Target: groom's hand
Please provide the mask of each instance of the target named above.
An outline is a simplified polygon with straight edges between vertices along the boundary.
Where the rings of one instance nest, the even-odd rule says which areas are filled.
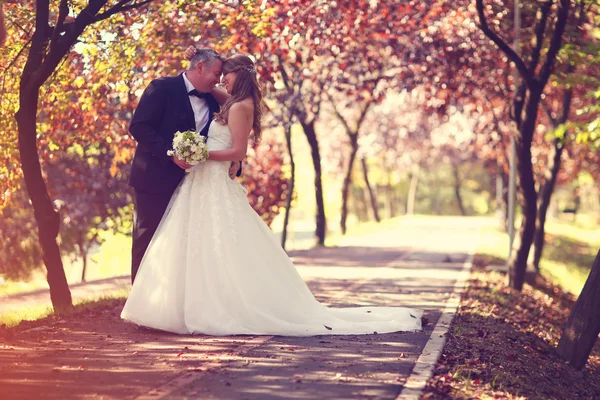
[[[175,156],[172,156],[171,158],[174,163],[181,168],[185,170],[189,169],[193,166]]]
[[[235,179],[236,177],[237,171],[239,170],[240,166],[240,161],[232,161],[229,169],[228,171],[230,179]]]

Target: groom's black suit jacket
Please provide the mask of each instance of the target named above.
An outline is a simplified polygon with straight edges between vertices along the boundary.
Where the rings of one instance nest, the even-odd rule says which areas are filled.
[[[176,131],[195,130],[195,118],[182,74],[175,77],[164,77],[152,81],[143,94],[132,118],[129,131],[136,140],[138,144],[131,169],[129,184],[134,188],[143,190],[149,193],[172,193],[185,175],[185,171],[176,165],[166,153],[172,148],[172,140]],[[209,109],[209,119],[207,125],[200,133],[206,136],[214,113],[219,111],[219,106],[216,100],[211,96],[206,99]]]

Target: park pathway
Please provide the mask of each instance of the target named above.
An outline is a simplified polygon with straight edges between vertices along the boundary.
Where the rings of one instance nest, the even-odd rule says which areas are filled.
[[[27,348],[27,341],[39,340],[40,330],[25,331],[6,343],[0,354],[0,387],[4,393],[1,398],[35,398],[222,399],[399,399],[407,399],[419,391],[403,390],[408,382],[415,383],[414,369],[426,376],[426,365],[435,362],[435,340],[441,345],[436,325],[441,315],[447,327],[449,298],[455,302],[472,254],[482,228],[489,224],[489,219],[448,217],[407,217],[383,224],[367,233],[346,237],[333,247],[289,252],[299,271],[320,301],[332,306],[370,305],[379,306],[410,306],[424,309],[429,323],[423,331],[359,336],[325,336],[302,338],[259,336],[214,337],[202,336],[181,336],[142,329],[120,322],[114,311],[108,318],[113,322],[94,325],[70,326],[54,332],[48,348],[38,348],[23,360],[15,361]],[[127,287],[127,277],[86,284],[73,290],[74,297],[96,295]],[[47,300],[45,293],[9,297],[2,307],[18,298],[31,304]],[[62,369],[60,374],[55,374],[57,362]]]

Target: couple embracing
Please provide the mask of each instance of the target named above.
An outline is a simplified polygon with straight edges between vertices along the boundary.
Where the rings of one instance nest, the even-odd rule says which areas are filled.
[[[365,334],[420,330],[422,311],[400,307],[374,307],[328,308],[317,301],[268,227],[248,203],[246,190],[234,179],[242,173],[241,164],[246,154],[249,138],[259,140],[261,132],[261,107],[262,95],[253,61],[248,56],[239,55],[224,59],[211,49],[198,49],[191,47],[184,54],[190,61],[188,69],[178,76],[153,80],[143,94],[131,122],[130,131],[138,144],[131,171],[130,184],[136,192],[132,256],[132,289],[121,315],[124,319],[146,327],[182,334],[233,335],[238,334],[300,336],[331,334]],[[208,160],[192,167],[176,156],[167,156],[176,131],[194,130],[207,138]],[[226,91],[214,87],[221,79]]]

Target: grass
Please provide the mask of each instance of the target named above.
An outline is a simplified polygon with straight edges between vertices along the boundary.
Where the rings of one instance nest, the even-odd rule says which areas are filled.
[[[563,220],[550,219],[546,226],[546,242],[540,266],[541,274],[552,283],[559,286],[564,290],[575,295],[579,294],[586,280],[600,245],[600,231],[597,226],[561,221]],[[492,223],[482,231],[482,237],[477,252],[479,256],[484,258],[489,265],[506,265],[509,242],[508,235],[500,230],[496,224]]]
[[[0,326],[5,326],[9,328],[17,325],[21,323],[21,321],[34,321],[48,316],[53,314],[53,308],[50,306],[35,306],[31,307],[14,311],[10,311],[0,314]]]
[[[0,327],[3,325],[8,328],[18,325],[23,321],[35,321],[55,314],[52,307],[48,306],[34,306],[14,311],[11,311],[0,314]],[[122,289],[109,293],[76,300],[72,309],[61,313],[60,316],[67,316],[87,309],[91,309],[103,306],[106,302],[111,302],[118,299],[124,299],[129,295],[129,290]]]
[[[48,289],[48,285],[45,278],[45,274],[40,270],[35,270],[31,274],[26,281],[21,281],[9,279],[4,280],[0,280],[0,297],[9,295],[29,292],[41,289]]]
[[[88,265],[86,277],[87,281],[102,279],[126,275],[130,274],[130,260],[131,238],[122,234],[114,234],[110,232],[103,232],[103,236],[104,242],[95,251],[91,252],[88,258]],[[41,289],[50,289],[46,280],[46,274],[44,269],[33,270],[27,280],[17,281],[9,279],[5,280],[0,280],[0,297],[14,294],[25,293]],[[80,283],[82,266],[81,260],[73,260],[68,257],[63,257],[63,265],[68,284]]]

